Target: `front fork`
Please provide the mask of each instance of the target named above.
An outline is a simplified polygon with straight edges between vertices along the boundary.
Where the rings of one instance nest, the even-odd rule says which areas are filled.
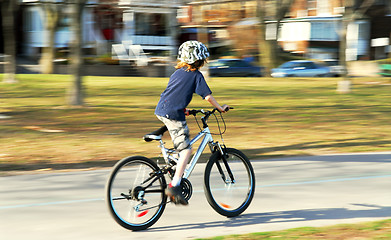
[[[215,146],[210,148],[214,150],[211,151],[214,152],[218,151],[220,154],[221,159],[226,170],[227,175],[228,173],[229,178],[227,177],[219,161],[218,160],[220,159],[217,159],[215,163],[217,167],[223,181],[227,184],[234,184],[235,182],[234,176],[228,163],[228,157],[229,157],[227,153],[226,147],[224,144],[223,146],[218,142],[212,144],[209,146]]]

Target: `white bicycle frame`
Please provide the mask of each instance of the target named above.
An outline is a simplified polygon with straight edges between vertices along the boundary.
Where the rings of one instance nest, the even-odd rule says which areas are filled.
[[[202,153],[205,149],[208,144],[212,153],[213,153],[214,150],[216,146],[223,155],[223,151],[219,142],[214,142],[209,127],[206,127],[195,136],[190,142],[190,146],[191,146],[203,137],[202,141],[192,158],[190,162],[188,164],[184,172],[183,178],[189,178],[198,160]],[[178,158],[174,158],[173,154],[177,153],[176,151],[171,149],[167,149],[164,145],[164,144],[163,140],[160,140],[160,144],[159,146],[161,149],[163,157],[167,164],[171,161],[178,162]]]

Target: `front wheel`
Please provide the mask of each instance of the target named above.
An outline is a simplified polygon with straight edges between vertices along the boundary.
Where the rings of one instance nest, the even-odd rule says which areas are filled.
[[[210,158],[206,166],[204,178],[204,192],[209,203],[215,211],[224,216],[231,217],[237,216],[247,209],[253,199],[255,188],[255,175],[251,164],[247,157],[240,151],[232,148],[226,148],[226,156],[223,158],[220,152],[216,151]]]
[[[115,221],[123,227],[134,231],[143,230],[153,225],[161,216],[165,208],[167,197],[164,193],[166,186],[166,182],[162,173],[156,164],[151,160],[147,158],[138,156],[121,159],[113,168],[106,185],[106,202],[110,212]]]

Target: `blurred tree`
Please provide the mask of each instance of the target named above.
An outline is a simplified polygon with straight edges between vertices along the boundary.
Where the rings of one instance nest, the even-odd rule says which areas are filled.
[[[274,66],[274,60],[275,56],[273,56],[275,52],[274,46],[271,42],[266,40],[266,7],[265,0],[257,0],[257,16],[259,19],[260,24],[259,29],[259,55],[260,65],[264,67],[264,76],[270,76],[271,72],[271,70]]]
[[[55,33],[58,28],[61,16],[61,9],[64,7],[62,3],[57,1],[52,0],[52,1],[48,0],[46,1],[42,1],[43,6],[45,13],[46,20],[45,21],[45,27],[48,34],[48,44],[43,50],[40,61],[41,73],[47,74],[51,74],[54,70],[55,48]]]
[[[349,93],[351,90],[351,82],[348,76],[348,71],[346,54],[347,46],[347,36],[348,26],[356,20],[364,17],[365,14],[368,10],[375,2],[377,0],[344,0],[344,4],[345,8],[343,15],[341,19],[341,29],[339,34],[340,40],[339,55],[339,59],[340,65],[344,67],[345,71],[341,75],[342,80],[338,84],[337,91],[341,93]]]
[[[70,105],[76,105],[80,106],[84,104],[84,90],[82,80],[82,67],[83,63],[82,48],[82,16],[83,10],[87,0],[69,0],[71,4],[72,8],[72,15],[71,19],[72,25],[73,39],[71,45],[71,60],[70,71],[73,77],[72,84],[68,92],[68,101]]]
[[[4,50],[5,60],[6,64],[4,66],[4,76],[3,81],[9,83],[13,83],[17,82],[16,76],[16,44],[14,27],[15,19],[15,13],[18,6],[17,4],[17,0],[2,0],[1,5],[2,3],[1,9],[2,9],[1,13],[2,17],[3,28]]]
[[[292,4],[295,0],[257,0],[257,12],[260,23],[260,27],[259,32],[260,36],[259,41],[259,45],[260,63],[265,69],[265,75],[269,77],[271,73],[271,69],[277,66],[279,61],[278,47],[278,43],[277,41],[281,24],[281,22],[289,11]],[[275,31],[271,33],[272,37],[267,37],[266,30],[266,20],[271,20],[276,22],[273,29]]]

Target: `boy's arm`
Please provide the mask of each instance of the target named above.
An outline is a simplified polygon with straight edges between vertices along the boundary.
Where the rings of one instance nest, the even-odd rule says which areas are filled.
[[[216,108],[221,112],[226,112],[225,109],[229,108],[229,106],[225,104],[222,106],[220,106],[213,96],[210,94],[206,96],[205,99],[206,100],[212,105]]]

